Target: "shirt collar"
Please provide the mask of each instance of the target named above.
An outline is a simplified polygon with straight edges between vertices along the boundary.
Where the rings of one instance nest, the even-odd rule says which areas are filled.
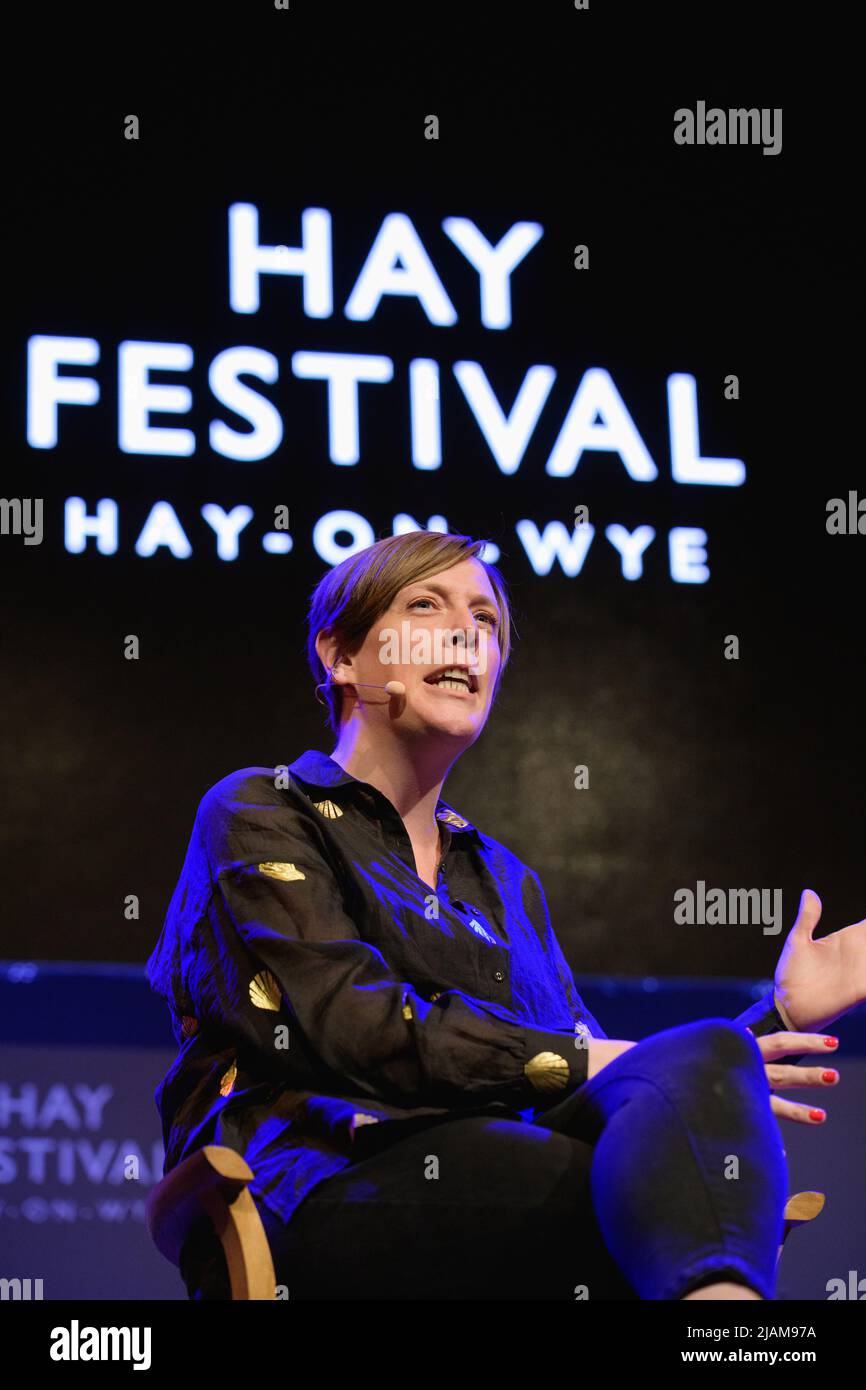
[[[377,788],[354,777],[329,756],[317,750],[308,750],[287,767],[289,772],[305,785],[317,789],[328,789],[348,784],[365,788],[382,796]],[[452,831],[479,834],[476,827],[441,798],[437,802],[434,815],[437,820],[447,825]]]

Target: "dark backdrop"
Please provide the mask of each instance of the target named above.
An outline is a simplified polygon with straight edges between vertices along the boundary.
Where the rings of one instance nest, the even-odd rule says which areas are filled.
[[[539,870],[565,952],[577,973],[769,975],[804,885],[823,895],[827,928],[863,916],[862,592],[866,537],[826,535],[826,500],[866,486],[855,428],[859,364],[847,327],[859,284],[850,218],[852,144],[842,89],[835,109],[763,82],[705,82],[691,70],[640,84],[616,80],[581,43],[563,56],[564,28],[468,53],[441,33],[426,34],[423,81],[416,46],[384,50],[368,20],[340,46],[298,30],[251,45],[204,44],[196,64],[168,57],[150,82],[34,86],[23,100],[8,159],[15,261],[8,288],[6,496],[44,496],[46,535],[41,547],[3,536],[3,798],[5,956],[143,962],[155,942],[203,791],[235,767],[278,764],[330,741],[304,659],[306,596],[326,567],[310,543],[314,520],[335,506],[359,511],[381,537],[400,511],[496,542],[512,593],[519,640],[488,729],[447,780],[445,798]],[[228,306],[225,210],[236,200],[257,204],[262,241],[298,244],[302,209],[321,205],[333,214],[335,295],[331,319],[305,318],[298,280],[264,278],[260,313],[238,316]],[[190,459],[126,454],[117,449],[116,350],[123,338],[191,343],[196,363],[190,375],[192,416],[153,420],[196,429],[199,447]],[[232,463],[206,447],[209,418],[239,422],[208,398],[207,366],[219,350],[242,342],[271,350],[280,360],[280,382],[260,389],[280,408],[286,433],[278,453],[259,463]],[[349,323],[341,310],[383,218],[395,210],[410,215],[461,318],[454,328],[433,327],[415,300],[387,299],[368,323]],[[657,482],[634,484],[616,455],[588,452],[571,478],[549,478],[543,466],[584,370],[609,370],[660,470]],[[25,344],[34,332],[97,338],[102,402],[93,409],[62,408],[58,448],[30,449],[25,434]],[[299,349],[383,352],[396,362],[391,385],[362,388],[361,463],[348,469],[328,462],[324,386],[293,379],[289,359]],[[450,372],[461,358],[481,362],[507,409],[531,364],[551,363],[558,377],[519,471],[501,475]],[[544,236],[513,277],[512,327],[501,333],[480,326],[477,277],[440,228],[453,215],[469,217],[494,242],[519,218],[542,223]],[[687,487],[671,481],[664,382],[676,370],[697,377],[703,454],[742,457],[748,473],[742,488]],[[673,110],[697,102],[784,107],[783,153],[769,158],[754,148],[680,148],[673,143]],[[675,926],[672,893],[701,879],[711,886],[782,888],[786,924],[777,938],[754,926]],[[518,518],[569,523],[579,502],[599,529],[580,575],[535,575],[514,530]],[[442,364],[443,468],[419,473],[409,463],[406,367],[418,355]],[[117,555],[63,550],[63,501],[117,499],[121,538]],[[133,543],[154,501],[172,502],[194,547],[191,559],[136,556]],[[705,585],[674,584],[667,569],[666,532],[675,524],[707,530],[711,576]],[[208,501],[256,508],[236,562],[219,561],[199,508]],[[641,580],[626,582],[603,526],[656,527]],[[281,501],[291,507],[292,554],[266,555],[259,546],[263,513]],[[141,116],[141,140],[122,139],[126,113]],[[123,638],[140,634],[141,660],[123,660]],[[590,270],[572,269],[572,247],[590,246]],[[124,895],[140,895],[141,920],[124,920]],[[427,113],[441,116],[440,141],[422,138]],[[590,766],[590,790],[573,789],[574,765]],[[724,638],[739,635],[740,660],[723,660]],[[739,375],[740,400],[724,400],[726,374]]]

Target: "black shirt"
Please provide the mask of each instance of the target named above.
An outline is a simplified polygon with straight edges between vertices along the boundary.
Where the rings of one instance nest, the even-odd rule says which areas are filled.
[[[308,751],[286,768],[244,768],[214,784],[199,805],[184,865],[147,971],[152,986],[167,997],[180,1053],[155,1093],[163,1124],[166,1172],[205,1143],[225,1143],[245,1156],[256,1176],[252,1191],[286,1221],[310,1188],[364,1155],[367,1127],[375,1124],[377,1145],[457,1114],[494,1113],[529,1121],[587,1079],[587,1037],[608,1037],[581,999],[553,929],[538,874],[441,800],[436,804],[444,848],[435,891],[419,878],[405,823],[384,793],[350,775],[324,753]],[[770,992],[738,1018],[759,1034],[784,1028]]]

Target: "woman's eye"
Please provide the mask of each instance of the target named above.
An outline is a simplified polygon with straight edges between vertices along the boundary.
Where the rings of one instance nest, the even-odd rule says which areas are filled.
[[[476,616],[487,619],[488,625],[492,628],[498,627],[498,620],[495,614],[482,611]],[[419,604],[433,604],[434,600],[427,598],[419,598],[408,603],[408,609],[416,608]]]

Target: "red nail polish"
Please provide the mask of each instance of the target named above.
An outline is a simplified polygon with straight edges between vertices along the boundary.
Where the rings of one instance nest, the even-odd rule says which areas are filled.
[[[825,1112],[819,1109],[810,1109],[809,1116],[813,1121],[823,1121],[825,1117]]]
[[[836,1047],[838,1044],[838,1038],[831,1036],[825,1036],[823,1039],[825,1046],[830,1047]]]
[[[838,1078],[839,1073],[834,1070],[827,1070],[822,1073],[822,1080],[827,1083],[834,1083]]]

